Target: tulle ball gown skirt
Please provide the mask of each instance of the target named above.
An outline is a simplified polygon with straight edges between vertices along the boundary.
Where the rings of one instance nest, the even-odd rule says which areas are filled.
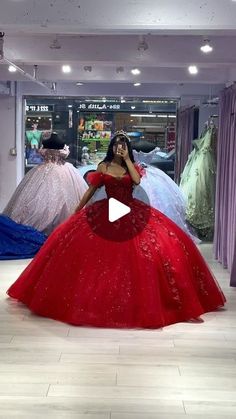
[[[5,209],[4,214],[13,219],[15,222],[31,226],[48,235],[61,223],[73,213],[81,198],[87,189],[87,185],[83,178],[75,168],[69,163],[58,164],[53,162],[44,163],[30,170],[25,176],[17,188]]]
[[[136,199],[129,202],[132,212],[112,224],[107,220],[108,200],[104,199],[73,215],[53,232],[34,259],[8,291],[9,296],[21,301],[37,314],[76,325],[118,328],[156,328],[197,317],[208,311],[212,311],[224,305],[225,298],[193,241],[175,224],[168,218],[157,210]],[[127,234],[128,240],[121,240]]]
[[[24,259],[31,258],[38,252],[40,248],[46,240],[47,236],[31,227],[16,223],[12,220],[6,216],[0,214],[0,260],[19,259]]]

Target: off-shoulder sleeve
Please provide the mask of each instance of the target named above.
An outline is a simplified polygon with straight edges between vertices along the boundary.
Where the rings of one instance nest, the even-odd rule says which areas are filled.
[[[141,177],[145,175],[146,173],[145,169],[139,164],[136,163],[134,164],[135,168],[140,176]]]
[[[87,175],[87,180],[90,186],[91,185],[97,187],[101,187],[103,184],[103,174],[104,173],[95,171],[96,172],[92,172]]]

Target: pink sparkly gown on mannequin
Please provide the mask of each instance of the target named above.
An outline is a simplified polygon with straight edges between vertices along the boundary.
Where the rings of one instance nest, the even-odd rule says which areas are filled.
[[[77,205],[84,193],[87,189],[87,185],[83,178],[74,167],[71,163],[65,162],[69,154],[69,147],[64,145],[62,149],[43,148],[39,151],[44,158],[44,162],[33,168],[23,178],[3,212],[3,214],[8,216],[16,222],[33,227],[46,234],[50,234],[56,227],[73,213]]]
[[[133,183],[129,172],[121,177],[115,177],[108,173],[95,172],[89,175],[89,183],[96,187],[105,185],[107,196],[121,201],[130,207],[130,213],[111,224],[108,219],[108,199],[102,199],[82,209],[73,215],[53,232],[34,259],[8,291],[8,295],[24,303],[34,312],[40,315],[76,325],[85,325],[118,328],[156,328],[197,317],[206,312],[214,310],[224,305],[225,299],[223,294],[194,243],[188,235],[166,216],[157,210],[132,197]],[[136,165],[137,171],[142,172]]]

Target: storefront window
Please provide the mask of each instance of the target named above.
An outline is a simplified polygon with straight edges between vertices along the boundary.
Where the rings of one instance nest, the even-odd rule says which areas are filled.
[[[49,137],[54,130],[70,147],[69,161],[76,166],[89,163],[96,163],[104,157],[109,142],[114,132],[122,129],[128,132],[133,146],[148,151],[156,146],[167,152],[175,148],[176,126],[176,112],[177,104],[176,100],[132,98],[121,101],[117,98],[87,98],[45,97],[26,97],[25,102],[25,163],[26,171],[43,160],[38,152],[43,140]]]

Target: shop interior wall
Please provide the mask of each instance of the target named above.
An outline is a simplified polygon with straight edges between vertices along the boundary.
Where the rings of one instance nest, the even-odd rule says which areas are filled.
[[[0,211],[2,211],[10,196],[14,190],[17,184],[17,174],[16,157],[10,156],[9,152],[10,148],[14,147],[15,139],[15,101],[14,97],[8,97],[0,96],[0,163]]]

